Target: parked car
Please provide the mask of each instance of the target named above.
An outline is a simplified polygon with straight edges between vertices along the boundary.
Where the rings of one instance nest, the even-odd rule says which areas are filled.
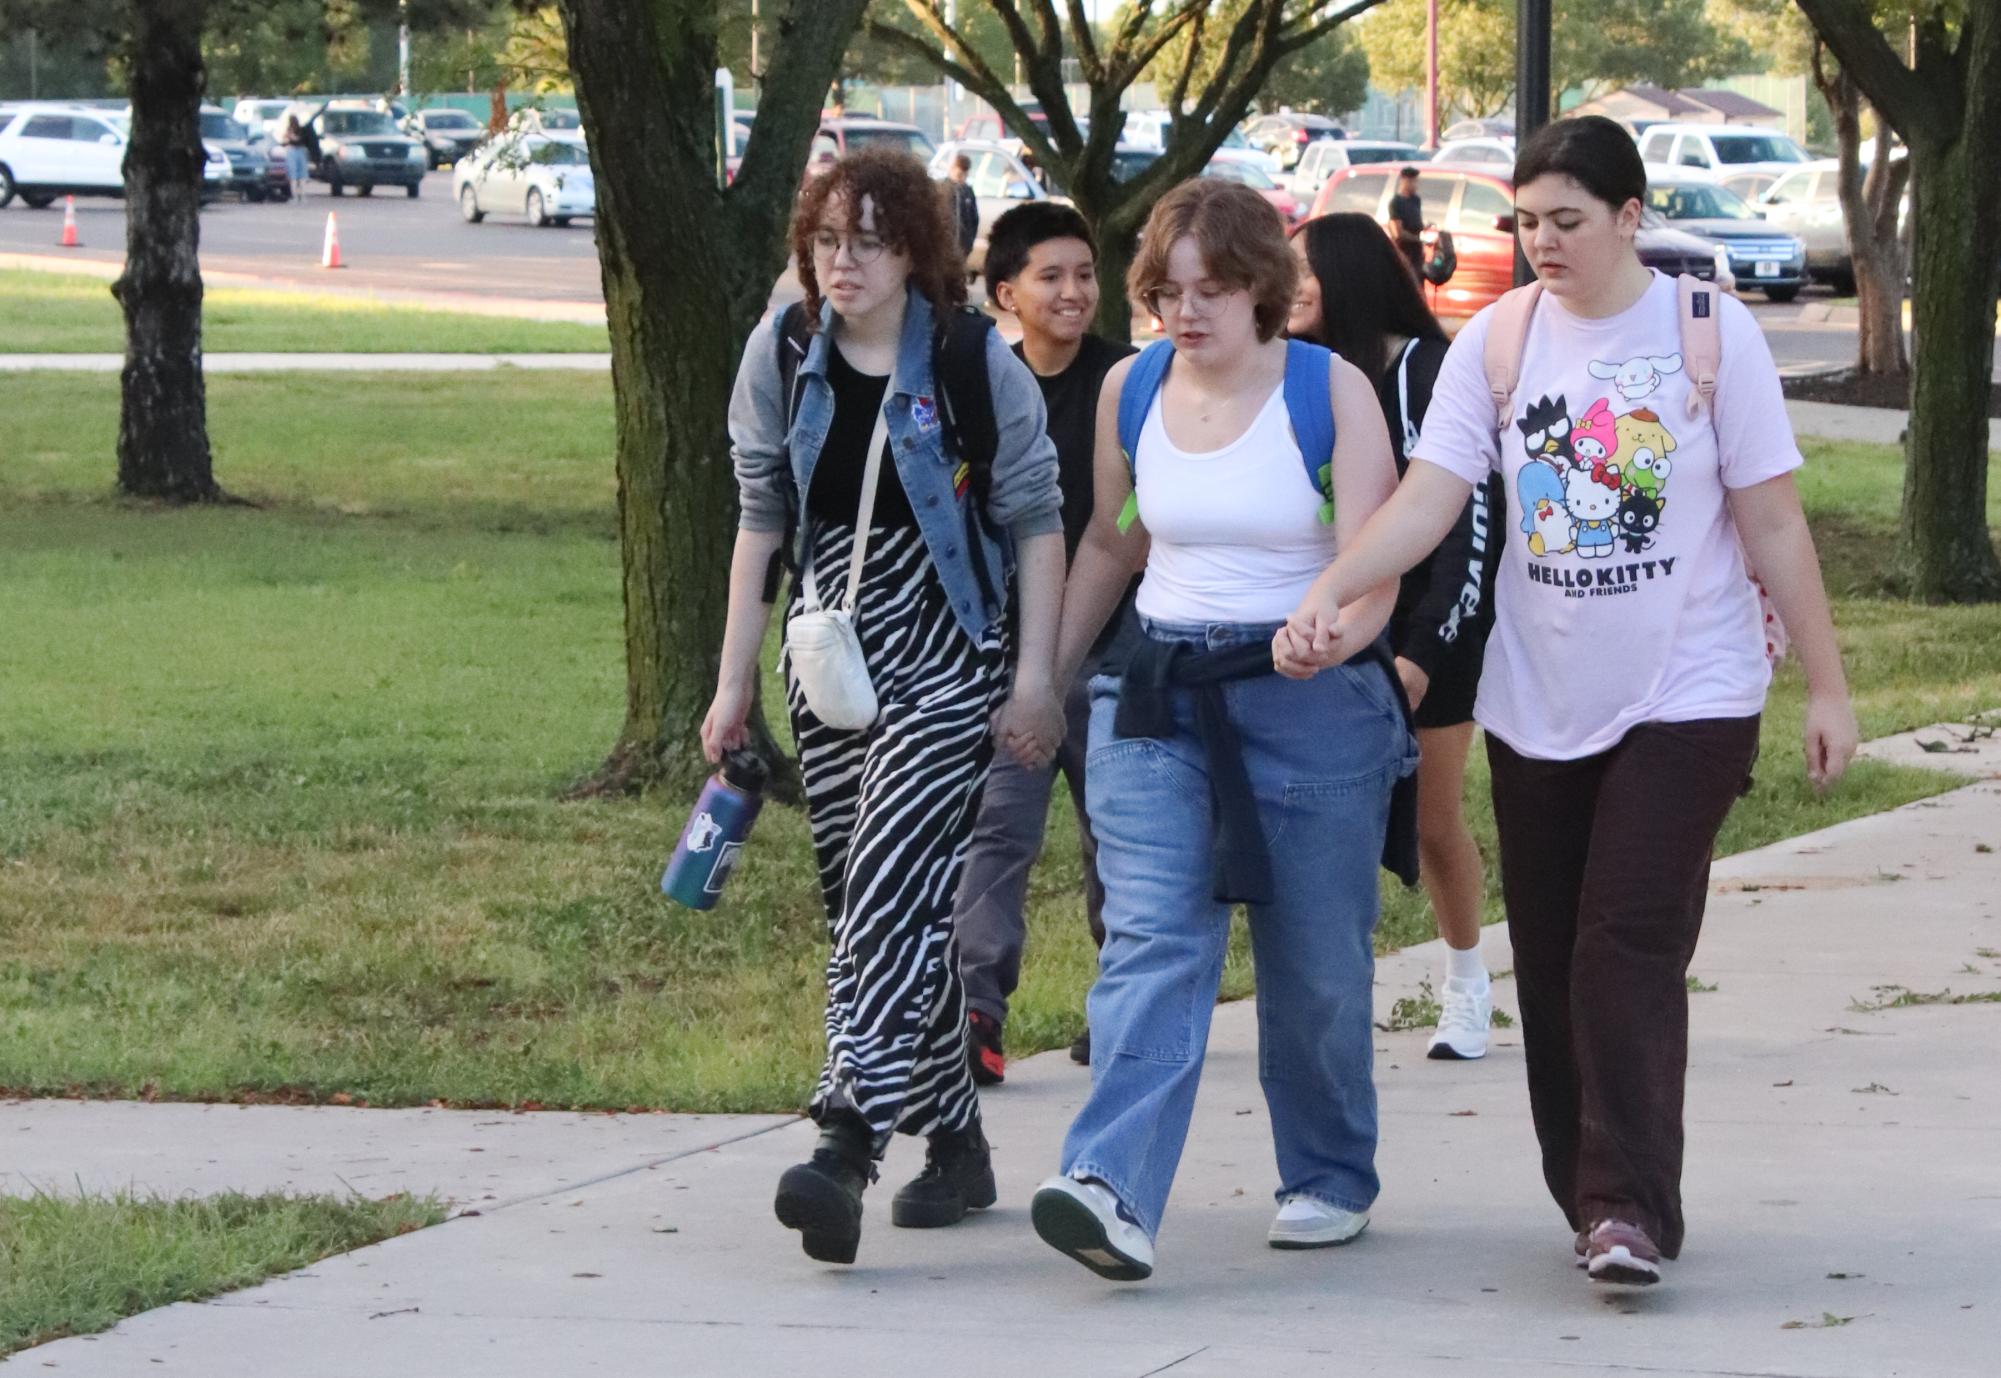
[[[1512,137],[1492,137],[1480,136],[1442,142],[1433,156],[1433,162],[1476,165],[1494,165],[1507,168],[1511,174],[1517,155],[1516,145]]]
[[[1172,133],[1172,115],[1164,110],[1126,112],[1119,142],[1137,148],[1166,149]],[[1243,162],[1255,167],[1272,177],[1277,177],[1281,171],[1279,160],[1272,154],[1252,144],[1241,128],[1231,127],[1213,156],[1216,160]]]
[[[295,98],[244,98],[236,101],[230,109],[230,116],[246,130],[246,136],[250,142],[259,143],[275,140],[281,131],[284,114],[295,106]]]
[[[948,179],[955,157],[963,153],[971,163],[968,179],[977,199],[979,210],[979,232],[967,259],[968,270],[976,274],[984,269],[988,235],[995,220],[1008,209],[1032,201],[1059,200],[1013,151],[997,140],[954,140],[941,144],[927,167],[932,177],[941,181]]]
[[[330,194],[338,198],[346,187],[355,186],[361,195],[369,195],[376,185],[401,185],[409,198],[417,198],[429,163],[424,145],[400,132],[394,114],[362,101],[335,101],[312,112],[309,123],[320,140],[320,161],[311,173],[312,179],[327,183]]]
[[[595,216],[595,184],[587,153],[577,141],[536,135],[496,138],[454,167],[453,187],[464,220],[477,225],[490,213],[522,214],[532,226],[568,225],[574,216]]]
[[[1430,156],[1415,145],[1404,142],[1350,139],[1346,140],[1321,140],[1310,144],[1295,166],[1288,185],[1296,196],[1309,203],[1332,174],[1346,167],[1376,163],[1415,164],[1425,162]]]
[[[1440,143],[1483,138],[1515,141],[1516,129],[1512,120],[1498,117],[1487,117],[1458,121],[1440,133]]]
[[[962,122],[954,142],[989,142],[1009,146],[1009,151],[1018,152],[1021,142],[1005,124],[998,112],[988,109],[974,115]],[[1035,101],[1020,102],[1023,110],[1040,132],[1047,136],[1049,131],[1049,121],[1040,103]]]
[[[432,169],[449,166],[473,151],[486,137],[486,124],[465,111],[449,107],[435,107],[418,111],[411,119],[407,133],[422,142],[426,150],[427,166]]]
[[[1739,195],[1715,183],[1650,169],[1646,203],[1647,211],[1673,229],[1685,231],[1722,247],[1728,255],[1731,270],[1740,287],[1762,291],[1769,300],[1782,303],[1794,300],[1807,281],[1806,247],[1799,237],[1776,228]]]
[[[1793,139],[1781,132],[1753,126],[1664,122],[1648,128],[1638,144],[1644,162],[1673,165],[1683,170],[1694,169],[1716,176],[1737,172],[1766,171],[1782,173],[1810,160],[1810,155]]]
[[[1716,184],[1724,187],[1755,206],[1765,192],[1785,174],[1768,170],[1755,170],[1748,172],[1728,173],[1715,178]]]
[[[858,116],[823,119],[814,143],[807,170],[809,176],[823,170],[835,160],[858,148],[884,145],[901,148],[928,164],[936,153],[936,147],[928,136],[917,126]]]
[[[1796,236],[1803,240],[1808,272],[1816,279],[1834,284],[1840,292],[1854,291],[1853,265],[1838,195],[1838,161],[1829,159],[1807,163],[1776,180],[1754,204],[1772,227]]]
[[[0,208],[10,204],[17,196],[31,209],[45,208],[64,195],[124,197],[125,187],[122,166],[129,137],[129,125],[117,111],[59,102],[23,102],[9,106],[0,118]],[[230,163],[220,149],[207,148],[203,171],[204,200],[219,194],[230,173]]]
[[[274,185],[270,176],[272,164],[268,149],[252,142],[245,127],[218,107],[203,105],[198,113],[200,135],[206,148],[223,154],[229,169],[221,181],[219,190],[237,193],[246,201],[258,202],[274,198]],[[289,183],[283,180],[276,184],[276,199],[288,199]]]
[[[1443,285],[1424,284],[1426,298],[1439,316],[1467,318],[1493,302],[1513,285],[1515,219],[1510,171],[1472,166],[1431,165],[1422,167],[1417,185],[1425,223],[1452,232],[1457,260],[1457,272]],[[1689,274],[1728,288],[1733,285],[1726,255],[1713,244],[1669,227],[1642,225],[1635,242],[1642,262],[1669,275]],[[1388,204],[1396,189],[1396,166],[1368,165],[1337,172],[1323,187],[1311,210],[1311,216],[1340,212],[1360,212],[1387,226],[1389,218]]]
[[[1308,146],[1318,140],[1345,139],[1348,133],[1339,123],[1325,116],[1305,113],[1280,113],[1254,118],[1244,126],[1245,137],[1252,146],[1272,154],[1278,160],[1281,170],[1289,170],[1295,166]]]
[[[1218,158],[1211,161],[1206,167],[1203,175],[1248,185],[1258,192],[1278,211],[1288,231],[1304,217],[1304,205],[1258,167],[1245,162]]]

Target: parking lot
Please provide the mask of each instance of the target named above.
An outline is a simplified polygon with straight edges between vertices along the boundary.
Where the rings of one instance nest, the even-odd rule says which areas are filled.
[[[521,217],[491,214],[479,225],[465,223],[453,199],[450,169],[429,172],[416,200],[390,188],[366,199],[350,193],[336,200],[318,183],[299,204],[244,204],[232,198],[213,203],[201,216],[201,254],[204,269],[316,290],[455,298],[474,309],[514,302],[586,309],[603,303],[592,221],[583,218],[566,227],[531,227]],[[82,248],[60,250],[61,206],[33,212],[17,202],[0,212],[0,253],[122,261],[126,219],[121,201],[91,198],[76,202]],[[1746,296],[1780,365],[1798,369],[1852,364],[1855,326],[1846,320],[1813,320],[1833,297],[1828,288],[1814,286],[1795,303],[1781,306]],[[319,267],[327,211],[336,211],[344,269],[334,274]],[[776,286],[774,301],[792,300],[798,292],[790,273]]]

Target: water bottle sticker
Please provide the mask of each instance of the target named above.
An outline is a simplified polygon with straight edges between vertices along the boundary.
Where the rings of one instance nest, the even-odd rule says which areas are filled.
[[[705,892],[712,894],[719,894],[737,862],[742,850],[742,842],[731,842],[723,846],[705,884]]]
[[[710,813],[705,810],[697,813],[690,823],[687,836],[687,849],[691,852],[709,852],[722,831]]]

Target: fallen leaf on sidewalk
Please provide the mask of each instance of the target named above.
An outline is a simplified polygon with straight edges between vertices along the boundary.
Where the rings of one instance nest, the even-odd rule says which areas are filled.
[[[595,1272],[577,1272],[570,1275],[574,1278],[583,1279],[595,1279],[603,1276]]]
[[[1787,1088],[1794,1086],[1794,1081],[1790,1079],[1780,1082],[1772,1083],[1773,1088]]]
[[[420,1314],[420,1308],[415,1306],[371,1314],[368,1319],[372,1320],[406,1314]]]
[[[1828,1272],[1825,1277],[1830,1280],[1853,1280],[1865,1278],[1866,1275],[1858,1273],[1836,1272]]]
[[[1851,1089],[1853,1094],[1884,1094],[1894,1096],[1900,1094],[1879,1083],[1872,1082],[1865,1086]]]
[[[1832,1328],[1846,1325],[1861,1317],[1858,1316],[1838,1316],[1832,1313],[1823,1313],[1822,1319],[1813,1322],[1796,1320],[1784,1322],[1780,1328],[1791,1330],[1814,1328]]]
[[[1472,1110],[1460,1110],[1462,1111],[1449,1112],[1449,1117],[1476,1117],[1479,1112]]]
[[[653,1233],[662,1234],[676,1234],[679,1232],[678,1227],[657,1227],[652,1230]]]

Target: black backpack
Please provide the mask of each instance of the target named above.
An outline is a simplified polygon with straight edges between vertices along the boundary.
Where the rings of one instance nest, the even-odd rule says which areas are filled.
[[[982,541],[999,542],[1003,538],[986,513],[998,440],[998,429],[987,368],[988,333],[994,328],[994,319],[972,306],[963,306],[941,315],[932,336],[932,365],[945,451],[966,465],[972,499],[963,507],[975,572],[988,603],[999,602],[988,578],[984,561],[976,557]],[[781,382],[786,399],[785,422],[788,434],[800,398],[798,375],[813,336],[803,303],[792,303],[781,315],[778,330],[778,358]],[[776,601],[782,562],[796,574],[811,536],[800,510],[796,483],[791,481],[788,461],[787,504],[787,538],[767,574],[764,591],[767,604]]]

